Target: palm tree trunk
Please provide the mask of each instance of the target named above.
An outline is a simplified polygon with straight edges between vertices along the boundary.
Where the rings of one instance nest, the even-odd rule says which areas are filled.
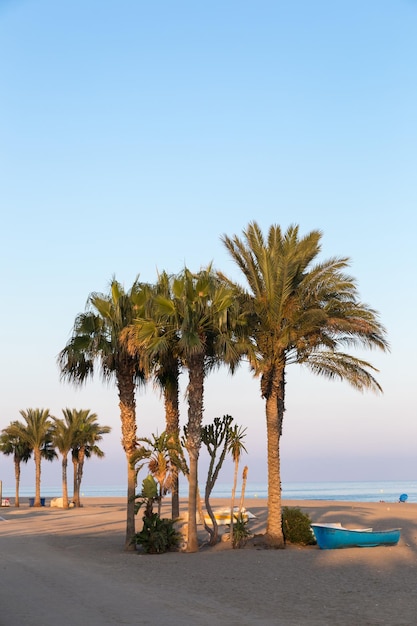
[[[80,496],[78,486],[78,482],[77,478],[78,472],[78,462],[77,458],[74,456],[72,457],[73,469],[73,496],[74,504],[76,507],[80,507]]]
[[[271,390],[266,399],[267,444],[268,474],[268,509],[267,528],[265,538],[266,543],[270,546],[276,548],[285,548],[285,543],[282,528],[281,489],[280,466],[280,441],[284,408],[284,370],[276,377]]]
[[[83,469],[85,458],[85,447],[81,446],[78,453],[77,474],[76,480],[77,482],[78,505],[80,508],[82,505],[80,500],[81,486],[82,479],[83,473]]]
[[[35,479],[35,492],[34,507],[41,507],[40,491],[41,479],[41,453],[39,448],[34,448],[35,472],[36,472]]]
[[[194,449],[189,450],[189,464],[190,468],[189,477],[188,517],[187,552],[198,552],[197,520],[197,496],[198,474],[198,451]]]
[[[197,511],[200,525],[204,525],[204,513],[203,509],[201,496],[198,484],[197,485]],[[185,474],[188,483],[190,478],[189,473]]]
[[[63,503],[63,508],[68,508],[69,504],[68,499],[68,495],[67,472],[67,455],[63,453],[62,460],[62,481]]]
[[[178,390],[178,378],[176,383],[165,387],[164,395],[165,405],[166,433],[173,435],[179,441],[179,413]],[[179,516],[179,476],[177,472],[174,478],[171,493],[171,497],[172,519],[177,519]]]
[[[136,489],[136,471],[134,467],[131,463],[131,457],[137,446],[136,427],[136,414],[135,393],[134,374],[131,366],[126,366],[125,370],[120,369],[117,375],[117,381],[120,403],[119,401],[122,435],[122,445],[126,455],[127,463],[127,501],[126,524],[125,551],[136,551],[136,545],[132,540],[135,534],[135,503],[134,501]]]
[[[189,473],[188,523],[187,552],[198,552],[197,519],[198,466],[198,461],[201,444],[201,428],[203,412],[204,376],[204,356],[200,354],[191,356],[188,364],[189,370],[188,403],[187,448],[190,462]]]
[[[135,534],[135,501],[134,499],[136,491],[136,469],[131,465],[130,454],[127,458],[127,513],[126,526],[125,549],[127,551],[136,551],[136,545],[132,541]]]
[[[171,516],[173,520],[178,519],[180,515],[179,496],[179,473],[177,472],[173,478],[172,488],[171,495]]]
[[[19,497],[20,483],[20,460],[15,457],[14,463],[15,469],[15,507],[19,507],[20,505]]]

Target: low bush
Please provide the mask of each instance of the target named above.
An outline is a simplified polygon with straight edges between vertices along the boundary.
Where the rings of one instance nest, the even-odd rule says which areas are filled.
[[[283,507],[282,514],[282,522],[285,541],[293,544],[306,545],[315,545],[316,541],[310,525],[312,522],[308,514],[304,513],[298,508]]]
[[[233,531],[233,548],[242,548],[245,544],[247,540],[251,535],[248,526],[248,518],[245,519],[242,513],[238,513],[240,514],[234,516]]]
[[[135,534],[134,541],[137,545],[141,545],[146,553],[153,554],[158,554],[178,549],[180,541],[182,537],[175,527],[175,520],[164,518],[160,518],[157,513],[153,513],[149,516],[143,516],[143,527],[141,531]]]

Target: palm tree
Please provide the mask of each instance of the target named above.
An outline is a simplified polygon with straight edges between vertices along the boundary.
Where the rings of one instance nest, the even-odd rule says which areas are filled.
[[[162,391],[164,399],[165,415],[166,432],[172,440],[176,442],[176,446],[180,445],[179,422],[179,386],[180,364],[179,359],[175,356],[175,352],[171,351],[164,354],[160,354],[158,359],[156,359],[154,370],[154,378],[156,383]],[[173,520],[179,517],[179,475],[177,472],[173,477],[171,489],[171,514]],[[174,456],[170,461],[175,462]]]
[[[246,435],[246,428],[243,428],[235,424],[233,428],[230,428],[228,446],[228,450],[231,454],[234,462],[234,477],[232,491],[230,517],[230,541],[233,546],[234,506],[238,475],[239,464],[242,453],[247,451],[243,442]]]
[[[35,482],[35,492],[34,507],[41,507],[40,489],[41,481],[41,459],[44,458],[51,461],[57,457],[52,444],[52,428],[53,424],[52,417],[48,409],[28,409],[25,411],[21,410],[20,413],[25,421],[23,422],[16,421],[11,423],[8,429],[10,436],[17,438],[26,444],[33,452],[36,473]]]
[[[76,423],[73,419],[72,412],[68,409],[63,409],[64,419],[53,418],[52,438],[54,446],[57,448],[62,457],[62,490],[63,508],[68,508],[69,504],[67,475],[68,455],[74,443],[74,439],[76,432]]]
[[[315,373],[334,379],[347,380],[354,388],[381,391],[381,387],[371,373],[377,370],[369,363],[340,350],[347,346],[360,346],[384,350],[388,348],[384,329],[379,320],[377,313],[359,300],[354,280],[344,273],[348,263],[348,258],[336,258],[311,266],[320,251],[321,232],[313,231],[304,237],[299,237],[298,226],[290,226],[284,234],[278,226],[270,226],[266,241],[257,222],[252,222],[243,233],[243,238],[223,236],[222,241],[245,277],[249,289],[242,291],[242,301],[246,309],[251,330],[246,350],[251,369],[261,380],[261,395],[265,399],[267,430],[268,486],[268,519],[265,543],[275,547],[284,547],[281,520],[280,441],[285,405],[285,377],[287,364],[301,363]]]
[[[31,457],[32,451],[27,442],[21,439],[18,435],[12,434],[15,426],[16,422],[11,422],[12,429],[12,433],[9,426],[2,430],[0,438],[0,451],[6,455],[13,455],[15,472],[15,507],[20,507],[19,494],[20,484],[21,464],[22,462],[27,463]]]
[[[73,412],[77,426],[74,437],[72,448],[72,456],[74,471],[74,502],[77,507],[81,507],[80,496],[82,478],[85,459],[89,459],[93,456],[100,458],[104,458],[104,453],[97,444],[102,440],[103,435],[111,432],[111,427],[100,425],[97,421],[97,415],[87,410],[74,411]]]
[[[131,353],[141,355],[143,365],[146,370],[147,377],[153,375],[155,384],[163,394],[164,400],[166,431],[171,437],[175,438],[178,446],[180,441],[179,424],[179,379],[181,368],[181,364],[178,351],[178,337],[174,333],[166,332],[169,327],[169,317],[167,318],[164,301],[172,299],[170,282],[171,278],[166,272],[162,272],[158,277],[156,285],[152,286],[147,285],[143,290],[142,307],[138,307],[135,322],[123,335],[127,342],[127,346]],[[179,518],[179,482],[177,473],[173,478],[173,483],[171,487],[171,495],[172,519]]]
[[[127,293],[115,278],[111,282],[109,294],[91,293],[88,299],[86,312],[78,315],[75,321],[71,339],[59,354],[58,361],[61,370],[62,378],[79,385],[93,376],[95,369],[99,369],[104,381],[115,380],[118,389],[122,436],[122,445],[127,459],[127,511],[125,549],[134,551],[135,547],[131,540],[135,533],[135,510],[134,506],[135,486],[135,471],[131,464],[131,457],[136,447],[136,412],[135,393],[137,385],[144,382],[144,372],[141,366],[139,357],[129,353],[121,336],[123,329],[132,324],[140,298],[141,286],[137,279]]]
[[[197,528],[198,459],[201,445],[201,429],[203,414],[204,378],[209,371],[225,362],[233,370],[240,358],[234,333],[237,329],[238,313],[235,291],[217,277],[210,266],[196,274],[191,273],[186,267],[172,282],[172,299],[158,297],[159,307],[164,310],[167,317],[166,336],[174,335],[177,339],[178,353],[184,366],[188,369],[189,380],[188,387],[188,414],[186,446],[189,457],[188,535],[187,552],[198,551]]]
[[[189,500],[187,552],[198,551],[196,515],[198,486],[197,466],[201,442],[201,428],[203,412],[204,378],[211,369],[227,362],[232,372],[240,358],[236,337],[239,319],[235,289],[229,286],[214,273],[211,266],[195,274],[186,268],[178,276],[168,277],[164,274],[164,280],[170,284],[157,292],[153,299],[151,310],[134,321],[134,330],[129,332],[129,343],[135,344],[151,358],[157,357],[160,365],[164,363],[160,371],[165,372],[170,371],[173,397],[177,394],[178,368],[179,363],[188,369],[189,378],[188,389],[188,417],[186,446],[190,459],[188,476],[189,488]],[[176,417],[172,417],[172,431],[177,430]],[[172,368],[169,364],[169,358],[173,359]]]

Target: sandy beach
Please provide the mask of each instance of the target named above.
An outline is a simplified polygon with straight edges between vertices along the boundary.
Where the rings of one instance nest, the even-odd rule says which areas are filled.
[[[1,597],[0,606],[0,625],[5,626],[47,626],[85,624],[90,626],[125,625],[273,625],[294,626],[411,625],[416,623],[417,599],[417,504],[313,501],[285,501],[286,505],[299,507],[309,514],[313,522],[341,522],[348,527],[403,528],[398,546],[322,551],[317,546],[304,548],[291,546],[279,551],[251,548],[232,550],[223,542],[212,548],[203,548],[196,554],[174,553],[151,555],[124,552],[125,510],[123,499],[84,499],[82,509],[31,508],[23,501],[20,508],[4,507],[0,510]],[[257,516],[250,525],[256,534],[265,530],[266,500],[246,501],[246,507]],[[228,503],[215,500],[217,507]]]

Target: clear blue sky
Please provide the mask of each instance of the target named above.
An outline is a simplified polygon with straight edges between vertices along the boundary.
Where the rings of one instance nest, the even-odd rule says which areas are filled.
[[[88,463],[85,483],[123,483],[125,474],[116,391],[95,380],[79,391],[60,381],[55,358],[69,338],[75,315],[83,310],[90,291],[105,291],[113,275],[128,288],[138,273],[143,280],[154,281],[157,269],[177,272],[185,265],[196,270],[211,261],[226,273],[238,277],[219,239],[222,234],[238,234],[254,219],[263,226],[299,224],[302,234],[319,227],[323,232],[323,257],[346,255],[352,259],[351,272],[357,278],[362,299],[379,311],[392,347],[390,355],[366,354],[379,369],[384,395],[359,394],[346,385],[326,382],[295,368],[289,372],[282,452],[283,480],[336,479],[414,479],[417,474],[417,428],[415,394],[415,320],[417,121],[417,2],[410,0],[224,1],[62,0],[0,0],[0,196],[2,223],[0,234],[2,299],[0,426],[5,426],[27,407],[47,407],[58,416],[64,407],[89,408],[114,430],[103,443],[107,460]],[[207,380],[205,422],[228,412],[247,429],[249,480],[265,481],[265,420],[259,385],[244,367],[233,380],[223,372]],[[137,395],[139,437],[163,430],[163,405],[151,386]],[[12,460],[0,457],[0,480],[13,482]],[[60,486],[59,465],[44,471],[49,484]],[[33,481],[33,466],[24,469],[23,484]]]

